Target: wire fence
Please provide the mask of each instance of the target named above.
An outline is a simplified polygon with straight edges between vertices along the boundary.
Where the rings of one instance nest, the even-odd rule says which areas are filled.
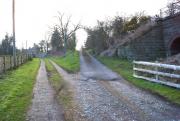
[[[14,69],[12,68],[17,67],[21,65],[31,59],[33,57],[30,55],[20,55],[16,56],[16,62],[15,60],[16,64],[14,64],[14,60],[13,56],[3,55],[5,56],[0,56],[0,74],[1,74],[10,69]]]

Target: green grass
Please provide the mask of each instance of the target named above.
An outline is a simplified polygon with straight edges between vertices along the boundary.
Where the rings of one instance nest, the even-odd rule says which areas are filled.
[[[65,57],[51,57],[51,59],[64,69],[68,72],[70,73],[74,73],[79,71],[80,67],[79,58],[79,53],[77,51],[73,52],[72,51],[68,51]]]
[[[51,84],[56,91],[57,91],[62,87],[64,86],[64,82],[62,78],[58,73],[51,63],[50,63],[48,59],[45,59],[46,68],[48,73],[48,77],[50,81]]]
[[[32,59],[34,60],[30,61],[16,69],[16,70],[11,71],[7,71],[0,80],[0,121],[24,121],[26,116],[26,114],[28,107],[31,103],[32,93],[32,91],[36,76],[38,68],[39,68],[39,59]]]
[[[180,104],[180,90],[166,86],[159,84],[150,82],[145,80],[139,79],[136,78],[132,76],[133,74],[133,67],[132,62],[128,61],[129,60],[124,60],[116,58],[100,57],[97,58],[102,62],[102,63],[106,65],[114,71],[121,75],[122,77],[136,86],[142,89],[144,89],[156,94],[157,94],[174,103],[179,104]]]
[[[48,78],[51,84],[56,91],[56,95],[58,100],[60,104],[62,104],[65,109],[67,109],[71,108],[72,103],[71,100],[72,102],[72,97],[71,93],[68,89],[68,87],[67,83],[65,83],[64,79],[61,77],[55,68],[49,61],[48,59],[45,59],[46,67],[48,74],[49,75]]]

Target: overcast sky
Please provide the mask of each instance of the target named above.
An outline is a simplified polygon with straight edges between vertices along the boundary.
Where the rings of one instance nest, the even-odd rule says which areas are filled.
[[[57,22],[57,18],[53,17],[58,15],[57,12],[58,11],[67,15],[72,15],[72,23],[76,23],[80,21],[82,25],[90,26],[94,26],[97,20],[104,20],[108,17],[113,17],[118,14],[119,15],[131,15],[137,12],[144,11],[149,15],[154,15],[159,13],[159,9],[166,6],[168,0],[16,0],[16,44],[18,48],[22,48],[22,44],[25,48],[25,41],[27,40],[30,47],[33,43],[37,43],[41,40],[47,38],[47,34],[49,30],[48,26],[52,26],[53,24]],[[12,0],[0,0],[0,41],[6,33],[12,34]],[[85,39],[86,34],[81,29],[78,34],[79,43],[82,43],[83,39]]]

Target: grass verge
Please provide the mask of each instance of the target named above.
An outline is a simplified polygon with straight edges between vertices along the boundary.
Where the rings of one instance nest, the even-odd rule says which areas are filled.
[[[16,69],[16,70],[11,71],[7,71],[7,73],[2,76],[4,77],[0,78],[0,121],[24,121],[25,119],[27,110],[29,105],[30,105],[32,96],[32,91],[34,84],[36,76],[39,66],[39,59],[32,59],[34,60],[30,61]]]
[[[65,115],[63,116],[65,116],[65,120],[69,121],[73,120],[71,116],[72,112],[73,114],[72,109],[73,105],[72,100],[72,93],[69,91],[68,86],[67,84],[59,74],[55,68],[49,61],[48,59],[45,59],[46,67],[48,74],[48,78],[51,84],[55,90],[56,91],[56,95],[58,102],[62,105],[63,105]]]
[[[138,87],[149,91],[153,93],[157,94],[162,97],[163,97],[168,100],[176,104],[180,104],[180,90],[166,86],[159,84],[150,82],[142,79],[138,79],[134,77],[133,76],[133,65],[131,61],[116,58],[100,57],[97,58],[104,64],[110,68],[114,71],[121,75],[122,77],[133,84]]]
[[[73,52],[72,51],[68,51],[65,57],[51,57],[51,59],[64,69],[68,72],[70,73],[74,73],[79,71],[80,67],[79,58],[79,53],[77,51]]]

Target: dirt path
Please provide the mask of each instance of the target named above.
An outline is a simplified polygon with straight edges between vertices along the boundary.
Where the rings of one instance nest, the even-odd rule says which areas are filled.
[[[58,104],[54,96],[55,93],[53,89],[50,84],[49,84],[45,67],[45,64],[43,60],[41,60],[41,63],[40,68],[38,73],[36,83],[33,92],[32,106],[31,106],[29,111],[28,112],[27,117],[27,121],[63,121],[63,113],[61,108]]]

